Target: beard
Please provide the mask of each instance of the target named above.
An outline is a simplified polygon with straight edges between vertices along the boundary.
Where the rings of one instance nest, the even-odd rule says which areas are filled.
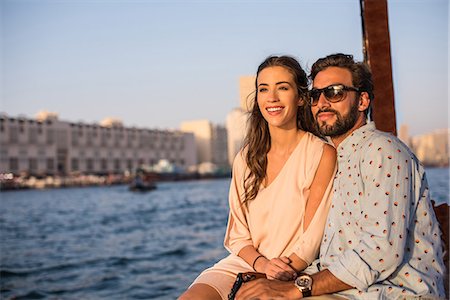
[[[317,112],[315,116],[317,129],[321,134],[325,136],[336,137],[346,134],[349,130],[353,128],[356,123],[358,116],[358,102],[356,101],[347,114],[343,116],[337,111],[330,108],[321,109]],[[336,116],[336,123],[329,125],[325,123],[321,124],[317,120],[318,114],[322,112],[333,112]]]

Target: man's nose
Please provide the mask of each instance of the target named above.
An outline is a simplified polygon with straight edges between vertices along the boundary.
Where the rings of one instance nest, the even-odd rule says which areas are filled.
[[[317,104],[318,108],[327,107],[331,106],[330,105],[330,103],[326,98],[322,92],[319,96],[319,98]]]

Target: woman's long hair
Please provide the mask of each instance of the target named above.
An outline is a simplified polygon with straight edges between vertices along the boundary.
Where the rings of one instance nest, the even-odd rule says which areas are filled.
[[[273,67],[277,66],[282,67],[289,71],[292,75],[297,88],[298,95],[302,98],[302,105],[298,106],[297,117],[297,127],[302,130],[307,131],[314,132],[313,119],[310,107],[308,93],[308,80],[305,72],[295,58],[288,56],[270,56],[262,62],[258,68],[255,83],[255,90],[252,109],[248,119],[248,127],[243,147],[246,149],[245,155],[245,159],[249,172],[244,181],[244,204],[256,198],[259,190],[260,186],[266,177],[267,163],[267,154],[271,147],[271,139],[268,124],[261,112],[258,105],[258,94],[257,83],[260,72],[267,67]]]

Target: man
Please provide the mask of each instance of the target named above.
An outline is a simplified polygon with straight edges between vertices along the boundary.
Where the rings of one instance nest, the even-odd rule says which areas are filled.
[[[430,200],[427,180],[423,168],[409,149],[394,136],[376,130],[373,123],[366,120],[374,97],[371,73],[366,65],[354,61],[352,55],[334,54],[318,60],[312,67],[310,76],[313,82],[311,93],[312,112],[320,132],[327,136],[337,149],[338,169],[334,183],[334,193],[320,250],[319,258],[305,270],[306,275],[301,275],[293,282],[260,279],[244,283],[237,295],[236,299],[299,299],[304,297],[328,294],[349,299],[390,299],[422,297],[427,299],[444,298],[443,276],[445,269],[442,259],[443,252],[438,225]]]

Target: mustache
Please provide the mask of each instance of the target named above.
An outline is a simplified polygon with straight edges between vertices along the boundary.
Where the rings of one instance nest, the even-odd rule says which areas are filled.
[[[336,110],[329,108],[321,108],[323,109],[319,109],[315,115],[316,119],[320,113],[329,112],[333,113],[337,115],[338,115],[338,112]]]

